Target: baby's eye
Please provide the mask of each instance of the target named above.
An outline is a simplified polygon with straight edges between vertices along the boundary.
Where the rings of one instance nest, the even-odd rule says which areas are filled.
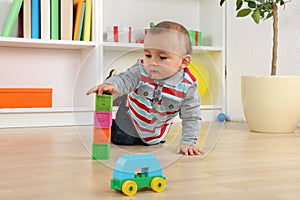
[[[160,59],[165,60],[163,59],[167,59],[167,57],[165,56],[160,56],[159,55]]]
[[[151,54],[144,54],[145,57],[150,58],[151,58]]]

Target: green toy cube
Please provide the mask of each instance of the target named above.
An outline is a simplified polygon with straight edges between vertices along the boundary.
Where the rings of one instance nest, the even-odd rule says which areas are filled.
[[[92,160],[109,160],[110,158],[110,144],[94,144],[93,142],[92,147]]]
[[[100,96],[96,95],[95,104],[95,109],[96,111],[111,112],[112,110],[113,104],[113,100],[112,95],[108,94],[103,94]]]

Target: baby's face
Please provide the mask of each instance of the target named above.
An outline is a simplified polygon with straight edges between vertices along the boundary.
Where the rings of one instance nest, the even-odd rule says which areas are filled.
[[[167,78],[173,75],[179,71],[180,71],[181,67],[182,58],[180,56],[170,53],[170,52],[157,49],[145,49],[144,52],[144,63],[145,69],[148,74],[151,78],[160,80],[161,79]]]
[[[147,34],[144,44],[144,63],[145,69],[149,76],[153,78],[158,80],[166,78],[172,76],[185,67],[183,64],[183,54],[182,45],[178,42],[178,38],[171,34],[167,33],[161,33],[157,34]]]

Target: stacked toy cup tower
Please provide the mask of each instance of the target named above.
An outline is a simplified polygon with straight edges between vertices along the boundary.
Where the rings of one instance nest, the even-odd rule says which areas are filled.
[[[111,134],[112,116],[112,112],[113,102],[112,95],[108,94],[103,94],[100,96],[96,95],[95,102],[94,123],[94,131],[92,149],[92,159],[95,160],[108,160],[110,157],[110,146]]]

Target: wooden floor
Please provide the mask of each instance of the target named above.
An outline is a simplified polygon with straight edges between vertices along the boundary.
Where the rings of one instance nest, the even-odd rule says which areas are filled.
[[[107,161],[92,161],[90,153],[91,149],[92,127],[83,126],[79,127],[27,128],[7,129],[0,129],[0,200],[18,199],[27,200],[39,200],[56,199],[70,200],[128,199],[162,200],[189,199],[218,199],[238,200],[242,199],[269,200],[283,199],[294,200],[300,199],[300,129],[292,134],[262,134],[249,132],[246,123],[226,123],[225,125],[217,123],[203,124],[200,144],[207,154],[201,157],[190,157],[180,156],[174,153],[178,138],[176,132],[180,129],[179,125],[173,127],[172,132],[168,137],[166,144],[147,147],[136,146],[132,147],[117,146],[111,145],[111,159]],[[149,189],[140,191],[134,197],[126,197],[121,193],[110,189],[110,179],[112,178],[113,166],[119,156],[126,154],[148,152],[152,153],[159,158],[163,166],[163,172],[167,179],[167,189],[161,193],[155,193]],[[220,135],[219,142],[215,143]]]

